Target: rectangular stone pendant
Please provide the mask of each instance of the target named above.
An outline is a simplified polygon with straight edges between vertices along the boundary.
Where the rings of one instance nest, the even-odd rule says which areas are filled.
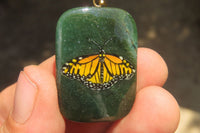
[[[129,13],[121,9],[104,7],[100,8],[94,7],[81,7],[66,11],[60,18],[57,25],[56,34],[56,71],[58,93],[60,110],[64,117],[72,121],[85,122],[114,121],[127,115],[131,109],[135,98],[136,90],[136,77],[137,55],[137,31],[135,22]]]

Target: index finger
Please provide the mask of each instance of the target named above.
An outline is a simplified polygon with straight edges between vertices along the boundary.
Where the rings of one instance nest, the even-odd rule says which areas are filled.
[[[137,91],[138,91],[145,87],[154,85],[157,86],[163,86],[167,79],[168,75],[168,69],[166,64],[164,60],[158,53],[151,49],[147,48],[138,48],[137,68]]]

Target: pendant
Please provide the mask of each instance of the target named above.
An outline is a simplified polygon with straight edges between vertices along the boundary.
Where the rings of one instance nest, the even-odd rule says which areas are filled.
[[[137,54],[137,31],[135,22],[129,13],[121,9],[105,7],[100,7],[96,3],[96,7],[81,7],[68,10],[58,20],[56,32],[56,75],[60,110],[63,116],[69,120],[81,122],[89,122],[112,121],[117,120],[127,115],[131,109],[134,101],[136,92]]]

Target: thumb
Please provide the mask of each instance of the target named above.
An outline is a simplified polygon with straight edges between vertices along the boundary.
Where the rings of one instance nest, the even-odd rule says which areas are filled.
[[[49,72],[45,70],[38,66],[29,66],[25,68],[24,67],[24,71],[20,72],[16,87],[13,107],[8,118],[3,124],[0,129],[0,133],[38,133],[43,132],[54,133],[58,132],[60,133],[64,132],[65,124],[61,114],[60,114],[58,105],[57,92],[55,80],[54,75]]]

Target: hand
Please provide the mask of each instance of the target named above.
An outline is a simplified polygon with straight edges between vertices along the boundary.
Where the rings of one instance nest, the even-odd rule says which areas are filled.
[[[63,132],[72,133],[123,133],[173,133],[177,128],[179,120],[179,107],[175,99],[171,94],[161,87],[166,81],[168,74],[167,66],[161,56],[151,49],[143,48],[138,48],[137,91],[136,98],[132,109],[128,115],[122,119],[115,122],[87,123],[72,122],[63,118],[59,110],[55,77],[55,57],[53,56],[37,66],[29,66],[24,68],[19,77],[17,83],[10,86],[3,90],[0,94],[0,133],[65,133]]]

